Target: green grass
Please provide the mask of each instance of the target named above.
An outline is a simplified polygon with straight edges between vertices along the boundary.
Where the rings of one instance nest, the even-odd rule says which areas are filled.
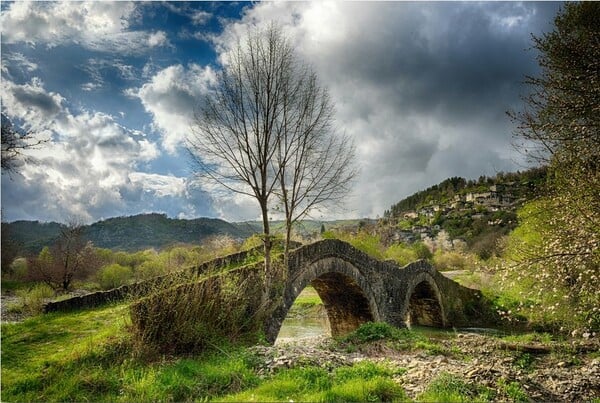
[[[478,401],[493,401],[495,397],[495,393],[492,389],[482,386],[469,384],[459,377],[453,374],[443,372],[433,379],[422,394],[417,397],[417,401],[422,402],[439,402],[458,403]]]
[[[229,346],[218,352],[195,357],[181,358],[156,357],[140,354],[134,347],[129,336],[126,317],[126,304],[121,304],[92,310],[36,316],[22,323],[2,325],[2,401],[153,401],[157,400],[174,401],[189,400],[238,392],[243,389],[257,385],[259,379],[253,369],[253,358],[243,350]]]
[[[283,401],[325,401],[330,402],[353,401],[408,401],[405,393],[401,386],[390,378],[405,371],[402,369],[364,361],[349,367],[339,367],[330,373],[323,368],[311,366],[307,367],[282,370],[256,387],[246,390],[241,393],[229,395],[217,401],[256,401],[260,402]]]
[[[323,303],[316,290],[311,286],[307,286],[299,295],[295,300],[294,305],[304,306],[308,307],[312,307],[318,305],[322,305]]]
[[[242,347],[218,346],[216,350],[195,356],[177,357],[154,355],[136,348],[128,332],[127,304],[120,304],[95,309],[36,316],[21,323],[2,325],[2,392],[1,401],[113,401],[118,402],[141,401],[188,401],[192,400],[261,401],[285,400],[334,401],[405,401],[406,397],[403,388],[391,379],[405,370],[390,365],[362,362],[350,367],[339,367],[330,372],[320,367],[308,367],[283,370],[266,378],[260,378],[257,372],[257,357]]]
[[[400,329],[383,322],[369,322],[362,325],[354,331],[337,340],[342,346],[346,346],[346,350],[351,352],[362,346],[374,342],[380,341],[387,344],[385,345],[396,350],[422,350],[432,355],[450,355],[461,356],[462,354],[458,349],[448,348],[443,345],[432,338],[428,337],[427,331],[422,329],[410,330],[405,328]],[[445,332],[438,332],[445,338],[454,337],[453,333]]]

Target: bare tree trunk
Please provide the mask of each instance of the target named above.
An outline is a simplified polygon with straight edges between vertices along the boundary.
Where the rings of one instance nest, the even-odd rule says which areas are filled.
[[[263,221],[263,232],[264,254],[264,278],[263,291],[261,297],[261,305],[263,309],[267,307],[270,299],[270,294],[273,282],[273,274],[271,258],[272,242],[270,232],[270,227],[268,217],[268,210],[266,202],[261,204],[261,209]]]

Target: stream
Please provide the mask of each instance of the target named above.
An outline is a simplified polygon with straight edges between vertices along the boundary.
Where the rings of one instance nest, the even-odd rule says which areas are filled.
[[[286,318],[283,323],[277,338],[275,344],[294,342],[311,339],[322,336],[331,336],[330,326],[327,317],[302,317],[300,318]]]

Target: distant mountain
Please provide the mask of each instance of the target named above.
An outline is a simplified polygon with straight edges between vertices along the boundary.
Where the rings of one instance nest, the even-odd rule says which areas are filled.
[[[151,248],[160,249],[178,243],[190,243],[197,244],[206,238],[215,235],[228,235],[235,238],[244,239],[261,230],[252,223],[229,223],[220,219],[204,218],[189,220],[168,218],[165,214],[144,214],[135,216],[112,218],[94,223],[85,227],[85,236],[97,247],[129,251],[133,251]],[[52,244],[57,238],[63,225],[55,222],[45,223],[34,221],[17,221],[10,223],[2,223],[2,235],[10,237],[12,241],[19,245],[24,252],[31,253],[37,253],[45,246]]]

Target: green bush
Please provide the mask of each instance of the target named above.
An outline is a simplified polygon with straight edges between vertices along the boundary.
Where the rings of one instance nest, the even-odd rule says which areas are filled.
[[[129,267],[121,265],[117,263],[102,267],[98,273],[98,281],[102,289],[106,290],[116,288],[125,284],[129,282],[133,277],[133,270]]]
[[[19,281],[23,281],[27,279],[28,272],[28,268],[27,259],[23,258],[18,258],[13,261],[10,267],[11,267],[11,273],[10,277],[15,280]]]
[[[465,255],[459,252],[453,251],[446,251],[438,250],[433,257],[433,263],[436,268],[441,271],[450,270],[463,270],[474,266],[473,262]]]
[[[161,262],[156,259],[154,260],[150,260],[146,261],[141,264],[136,268],[135,273],[136,278],[141,279],[147,279],[165,274],[167,270],[163,262]]]
[[[355,343],[365,343],[378,340],[387,339],[396,340],[405,337],[409,331],[405,329],[399,329],[384,322],[367,322],[354,331],[344,337],[342,341],[349,341]]]
[[[404,266],[419,259],[413,248],[405,244],[401,244],[392,245],[386,249],[385,254],[386,258],[393,260],[401,266]]]

